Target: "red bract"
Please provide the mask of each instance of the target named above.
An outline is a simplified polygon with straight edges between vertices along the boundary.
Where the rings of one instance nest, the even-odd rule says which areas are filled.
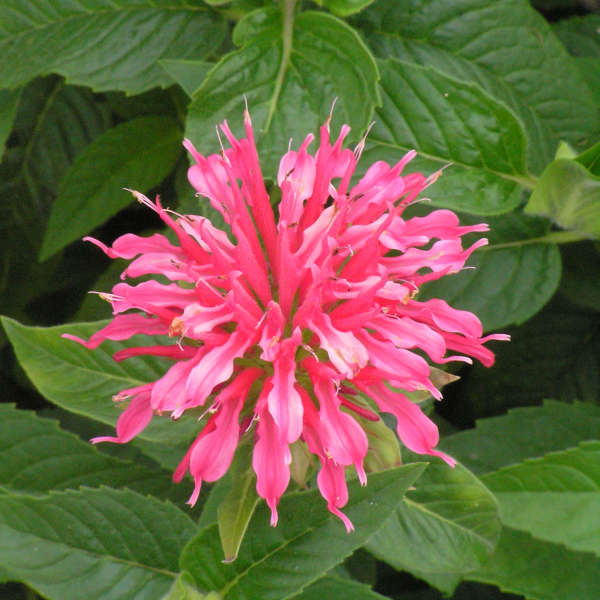
[[[348,500],[344,467],[353,466],[362,484],[367,480],[363,464],[370,442],[361,424],[378,418],[375,411],[391,413],[396,419],[399,439],[414,452],[439,456],[452,466],[454,460],[435,449],[439,431],[415,403],[398,391],[426,390],[439,399],[425,355],[438,364],[453,360],[471,362],[468,354],[490,367],[495,357],[483,344],[489,339],[508,339],[505,335],[482,336],[482,325],[474,314],[454,309],[442,300],[418,301],[417,293],[421,283],[459,272],[472,251],[488,242],[484,238],[463,250],[461,235],[488,230],[487,225],[460,226],[456,215],[448,210],[435,210],[426,216],[403,219],[403,209],[440,175],[401,174],[415,153],[410,152],[393,167],[382,161],[373,163],[355,186],[349,185],[364,143],[353,151],[342,146],[349,129],[346,125],[332,145],[328,121],[320,130],[320,146],[313,156],[308,151],[313,135],[281,158],[277,181],[282,193],[276,220],[261,174],[250,118],[245,112],[246,139],[236,139],[225,122],[220,126],[231,147],[220,154],[203,157],[187,139],[184,144],[195,161],[188,174],[192,186],[220,212],[231,231],[231,238],[200,215],[175,215],[135,191],[136,198],[151,209],[177,234],[177,246],[158,233],[146,238],[127,233],[108,247],[88,237],[110,257],[132,259],[122,278],[159,274],[171,281],[170,285],[148,280],[137,285],[119,282],[105,298],[113,304],[114,320],[82,344],[93,349],[106,339],[123,340],[137,334],[164,335],[164,345],[131,348],[117,352],[116,361],[143,354],[163,356],[176,361],[158,381],[120,393],[116,400],[132,399],[117,422],[117,436],[92,440],[125,443],[143,430],[154,415],[168,413],[177,420],[187,410],[205,406],[208,417],[174,475],[179,482],[189,470],[196,484],[189,502],[195,503],[203,481],[217,481],[228,469],[242,434],[254,437],[253,461],[258,491],[272,510],[271,524],[277,524],[277,505],[290,480],[291,444],[300,444],[321,462],[316,482],[331,512],[340,517],[349,531],[353,525],[340,510]]]

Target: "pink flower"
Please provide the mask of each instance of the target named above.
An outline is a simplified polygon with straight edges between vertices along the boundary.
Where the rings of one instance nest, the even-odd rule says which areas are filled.
[[[454,212],[437,209],[426,216],[403,219],[403,209],[440,175],[401,174],[415,153],[410,152],[393,167],[382,161],[374,163],[355,186],[350,183],[365,140],[353,151],[342,146],[350,128],[343,126],[337,141],[330,143],[329,121],[320,129],[320,144],[314,155],[308,151],[314,137],[310,134],[296,151],[291,149],[281,159],[277,180],[282,195],[278,206],[273,210],[261,173],[250,118],[245,111],[246,139],[236,139],[225,122],[220,126],[231,148],[204,158],[187,139],[184,144],[195,161],[188,174],[191,184],[221,213],[230,230],[228,235],[198,215],[177,215],[135,191],[133,196],[150,208],[173,230],[179,242],[177,246],[158,233],[146,238],[126,234],[109,247],[90,237],[109,257],[131,259],[122,279],[157,273],[171,282],[118,283],[105,298],[113,305],[114,320],[86,341],[66,335],[92,349],[105,340],[125,340],[136,334],[164,336],[164,345],[137,347],[117,352],[116,361],[143,354],[163,356],[175,362],[159,380],[121,393],[114,399],[132,398],[117,422],[117,436],[92,440],[125,443],[141,432],[155,414],[169,413],[175,419],[197,406],[206,408],[199,434],[174,474],[177,482],[189,471],[195,483],[190,505],[196,501],[203,481],[215,481],[227,471],[241,436],[254,437],[253,466],[257,479],[257,491],[272,510],[272,525],[277,524],[277,505],[290,480],[291,445],[297,444],[317,457],[321,467],[316,482],[331,512],[341,518],[349,532],[354,526],[340,510],[347,503],[346,467],[354,468],[362,485],[367,482],[364,464],[370,441],[361,423],[379,419],[378,412],[389,412],[396,418],[398,438],[416,453],[439,456],[452,466],[455,460],[435,449],[439,431],[412,400],[398,391],[426,390],[439,399],[425,355],[436,364],[454,360],[471,362],[470,355],[490,367],[494,355],[482,345],[489,339],[506,340],[505,334],[482,337],[482,325],[474,314],[454,309],[442,300],[418,301],[419,284],[461,271],[470,253],[488,241],[482,238],[464,250],[460,238],[467,233],[487,231],[487,225],[461,226]]]

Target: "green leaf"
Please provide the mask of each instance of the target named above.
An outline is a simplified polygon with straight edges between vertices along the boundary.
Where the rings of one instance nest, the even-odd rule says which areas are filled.
[[[89,90],[66,85],[54,76],[34,81],[23,89],[14,125],[14,136],[15,148],[7,157],[9,164],[5,165],[9,180],[19,198],[19,204],[12,209],[19,212],[18,223],[42,223],[36,228],[31,229],[37,233],[45,224],[49,205],[57,193],[60,181],[74,160],[88,144],[107,129],[111,123],[110,110],[106,103],[97,99]]]
[[[468,575],[468,579],[497,585],[504,591],[525,595],[529,600],[597,600],[600,596],[600,560],[594,554],[571,552],[561,545],[540,541],[526,533],[504,528],[496,552],[490,561],[476,573]]]
[[[442,439],[440,443],[441,448],[460,460],[476,473],[486,473],[514,463],[519,463],[528,458],[538,457],[550,452],[560,451],[576,445],[582,440],[597,438],[600,427],[600,408],[589,404],[568,404],[547,399],[541,407],[523,407],[510,410],[505,416],[477,420],[475,429],[464,431]]]
[[[572,55],[583,57],[600,57],[600,40],[598,34],[598,30],[600,27],[600,15],[591,13],[584,16],[577,16],[561,20],[553,24],[552,28],[561,41]]]
[[[362,10],[373,2],[375,0],[316,0],[317,3],[327,8],[338,16],[345,17],[358,12]]]
[[[99,91],[119,89],[134,94],[159,86],[170,85],[171,80],[157,63],[161,59],[201,59],[219,46],[224,36],[224,21],[214,13],[181,0],[162,0],[157,3],[150,0],[89,0],[84,4],[73,3],[68,0],[56,0],[49,8],[46,0],[5,0],[0,8],[0,87],[13,87],[25,83],[36,76],[55,72],[65,76],[70,83],[85,85]]]
[[[375,53],[383,58],[392,57],[433,67],[453,77],[475,83],[512,110],[523,124],[529,141],[528,163],[531,170],[537,174],[550,161],[560,140],[566,140],[579,150],[591,136],[597,135],[600,125],[597,103],[560,42],[556,38],[545,19],[524,0],[508,0],[501,2],[490,0],[462,0],[441,4],[435,0],[379,0],[359,16],[369,32],[368,40]]]
[[[162,502],[127,491],[103,489],[53,493],[43,498],[0,496],[0,562],[13,579],[25,582],[48,598],[60,600],[67,598],[159,598],[167,592],[177,574],[177,559],[185,543],[195,531],[194,523],[181,511],[168,502]]]
[[[200,88],[210,69],[214,67],[214,63],[198,60],[185,60],[165,59],[158,62],[161,66],[176,83],[180,85],[190,98]]]
[[[354,581],[348,578],[342,578],[331,575],[327,575],[309,586],[297,595],[292,596],[293,600],[384,600],[387,598],[379,594],[370,589],[367,585]]]
[[[492,346],[497,359],[491,370],[477,365],[457,383],[456,391],[464,411],[472,413],[470,418],[499,414],[510,407],[537,404],[550,397],[570,402],[576,399],[596,404],[600,396],[600,340],[597,313],[573,312],[552,305],[525,324],[509,332],[512,336],[510,342]]]
[[[430,172],[452,163],[438,182],[427,190],[428,197],[437,205],[478,214],[498,214],[513,209],[519,202],[519,184],[530,185],[525,162],[526,140],[521,125],[512,112],[475,85],[454,79],[432,69],[391,59],[379,62],[383,103],[377,111],[375,124],[369,135],[363,165],[379,159],[395,162],[410,149],[417,149],[420,158],[412,162],[409,168]]]
[[[596,14],[588,14],[584,16],[572,17],[568,19],[563,19],[553,24],[553,30],[573,56],[580,73],[596,99],[596,103],[600,106],[600,48],[600,40],[598,34],[600,26],[600,16]]]
[[[21,92],[21,88],[13,90],[0,90],[0,161],[4,152],[5,143],[12,128],[13,122],[15,115]]]
[[[230,468],[230,477],[232,481],[232,485],[224,499],[219,505],[217,511],[217,519],[220,538],[226,562],[231,562],[236,559],[241,544],[253,514],[257,506],[259,499],[256,489],[256,476],[252,466],[252,448],[248,445],[237,448],[235,460]]]
[[[172,587],[167,594],[161,600],[220,600],[220,597],[216,594],[212,593],[207,595],[202,594],[195,588],[194,581],[190,574],[185,572],[179,574]]]
[[[37,417],[33,411],[16,410],[10,405],[3,403],[0,407],[0,484],[7,490],[22,493],[44,493],[53,490],[75,489],[81,486],[98,486],[103,484],[115,487],[126,487],[143,494],[153,494],[159,497],[182,500],[187,491],[172,484],[170,472],[139,465],[107,456],[88,443],[84,442],[76,436],[60,428],[55,421]]]
[[[567,157],[572,158],[582,165],[592,174],[598,176],[600,175],[600,141],[593,146],[582,153],[575,157]],[[568,158],[566,157],[557,157],[558,158]]]
[[[556,224],[565,229],[571,229],[579,232],[584,236],[600,238],[600,177],[594,176],[581,164],[575,160],[559,159],[553,162],[545,169],[536,186],[525,209],[528,213],[541,214],[550,217]]]
[[[334,133],[339,123],[348,123],[359,137],[371,120],[374,106],[379,102],[377,86],[378,72],[374,59],[356,32],[342,21],[326,13],[302,12],[293,23],[293,31],[283,31],[279,18],[279,11],[265,9],[252,12],[238,24],[234,33],[234,41],[243,48],[225,55],[210,72],[190,105],[186,127],[186,135],[202,153],[216,152],[220,149],[214,130],[216,124],[227,118],[234,133],[240,133],[243,114],[243,94],[247,99],[257,140],[261,162],[267,175],[274,176],[280,158],[286,151],[291,137],[298,145],[310,131],[316,132],[329,115],[334,98],[338,99],[334,113]]]
[[[495,218],[485,218],[490,227],[489,245],[475,252],[467,263],[475,269],[468,269],[422,286],[419,298],[443,298],[454,307],[473,312],[482,320],[485,331],[522,323],[536,313],[551,299],[559,284],[561,272],[561,261],[558,247],[544,239],[550,227],[547,221],[516,213],[512,213]],[[482,221],[465,215],[461,220],[466,224]]]
[[[399,570],[421,573],[463,573],[477,569],[487,560],[494,550],[500,531],[497,502],[489,491],[473,474],[460,464],[453,468],[440,461],[432,463],[391,515],[384,524],[367,542],[366,547],[372,554]]]
[[[174,167],[181,150],[180,146],[182,134],[175,119],[161,116],[146,116],[121,124],[99,137],[80,155],[61,182],[58,198],[53,207],[40,255],[40,260],[44,260],[74,240],[94,229],[131,202],[131,194],[121,191],[124,186],[144,193],[161,182]]]
[[[166,372],[168,363],[154,357],[135,357],[121,363],[116,362],[111,358],[115,352],[131,345],[131,341],[121,342],[106,341],[96,350],[89,350],[75,342],[61,338],[62,333],[69,333],[85,339],[106,324],[106,322],[71,324],[47,328],[26,326],[3,316],[2,323],[13,346],[20,364],[40,393],[53,403],[67,410],[113,426],[121,412],[110,399],[120,391],[156,380]],[[176,445],[190,439],[199,428],[195,418],[184,419],[174,422],[167,418],[154,417],[151,424],[138,436],[145,440]],[[144,335],[144,342],[159,344],[159,339]]]
[[[354,523],[355,532],[348,534],[339,520],[328,512],[318,490],[285,495],[278,506],[279,522],[276,528],[269,527],[269,511],[264,503],[259,506],[251,523],[237,559],[231,564],[221,563],[222,553],[216,524],[206,528],[190,541],[181,558],[181,567],[191,573],[201,589],[217,590],[229,600],[257,598],[279,600],[290,597],[320,577],[368,539],[397,505],[406,490],[422,472],[424,464],[410,464],[391,470],[371,475],[367,487],[361,488],[356,480],[349,484],[349,502],[343,510]]]
[[[600,508],[600,441],[590,441],[582,444],[578,447],[546,455],[542,458],[531,460],[485,475],[482,480],[494,493],[499,502],[502,522],[507,526],[527,532],[542,540],[564,544],[567,548],[577,551],[592,552],[600,557],[600,532],[597,525]]]
[[[2,275],[0,279],[0,313],[7,313],[23,319],[27,317],[24,309],[36,295],[75,283],[76,273],[70,272],[68,277],[57,275],[58,263],[47,264],[42,267],[37,264],[37,257],[51,204],[56,196],[60,180],[75,158],[91,141],[111,125],[110,110],[105,102],[94,97],[89,90],[68,86],[54,77],[34,81],[22,90],[11,137],[11,146],[6,152],[0,168],[0,190],[3,200],[0,206],[0,250]],[[61,318],[54,310],[53,319]]]

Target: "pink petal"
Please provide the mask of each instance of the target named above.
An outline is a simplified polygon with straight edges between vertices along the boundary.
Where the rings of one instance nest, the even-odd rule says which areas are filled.
[[[120,416],[117,422],[116,428],[117,436],[115,437],[106,436],[96,437],[91,439],[92,443],[106,442],[123,443],[127,443],[145,429],[151,420],[153,415],[153,410],[150,401],[150,391],[145,391],[139,393],[132,398],[128,407]]]
[[[148,318],[139,314],[116,315],[109,324],[92,335],[87,342],[77,337],[70,334],[63,334],[61,337],[75,341],[90,349],[96,348],[105,340],[121,341],[137,334],[151,335],[168,334],[168,328],[161,320],[154,318]]]
[[[426,417],[418,406],[399,393],[394,393],[381,382],[368,384],[366,385],[357,379],[354,384],[372,398],[376,403],[381,411],[393,414],[397,420],[397,434],[405,446],[416,453],[439,456],[451,466],[455,465],[456,461],[442,452],[434,449],[440,439],[437,427],[431,420]]]
[[[347,504],[348,498],[348,492],[345,477],[345,471],[343,466],[335,463],[330,459],[324,458],[322,461],[322,466],[317,476],[317,484],[322,495],[327,501],[327,507],[330,512],[340,518],[344,524],[348,533],[354,530],[354,526],[348,517],[338,509]]]
[[[287,444],[269,411],[267,409],[265,402],[263,408],[259,410],[258,416],[257,439],[254,447],[252,464],[257,476],[256,488],[258,495],[265,499],[271,511],[271,525],[275,526],[278,520],[277,505],[281,496],[288,486],[290,477],[289,465],[291,461],[291,454]]]
[[[292,337],[284,340],[279,345],[279,352],[273,363],[274,373],[272,380],[273,386],[268,396],[268,409],[276,424],[279,428],[283,437],[287,443],[292,443],[298,439],[302,431],[302,421],[303,411],[301,398],[295,388],[296,379],[295,375],[296,365],[294,358],[297,348],[301,341],[301,331],[296,329]]]

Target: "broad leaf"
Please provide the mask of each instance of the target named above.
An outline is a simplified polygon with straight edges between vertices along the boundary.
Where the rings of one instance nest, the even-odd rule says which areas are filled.
[[[16,110],[21,92],[21,89],[11,90],[4,90],[0,90],[0,161],[4,152],[5,143],[12,128],[13,122],[15,116]]]
[[[59,0],[48,6],[47,0],[5,0],[0,7],[0,87],[12,87],[25,83],[40,74],[58,73],[65,76],[70,83],[85,85],[99,91],[120,89],[133,95],[157,86],[171,85],[171,80],[157,63],[160,59],[179,58],[201,59],[220,45],[224,35],[224,23],[222,19],[198,4],[194,5],[182,0],[162,0],[158,3],[150,0],[88,0],[84,5],[66,0]]]
[[[356,480],[349,484],[349,502],[343,510],[354,523],[355,532],[348,534],[339,520],[330,514],[318,490],[289,494],[283,497],[278,507],[279,521],[277,528],[270,527],[268,510],[265,504],[260,505],[253,518],[236,560],[230,564],[221,563],[222,553],[216,524],[204,529],[188,544],[181,558],[181,568],[190,571],[201,589],[218,591],[229,600],[251,599],[280,600],[291,597],[303,588],[319,578],[368,539],[381,525],[401,500],[403,494],[424,469],[423,464],[412,464],[371,475],[367,487],[361,488]]]
[[[568,50],[574,57],[575,62],[582,76],[585,80],[596,99],[597,104],[600,104],[600,47],[600,40],[597,32],[600,27],[600,15],[591,13],[584,16],[579,16],[561,20],[553,25],[553,30],[565,45]]]
[[[528,534],[504,527],[499,544],[494,555],[488,563],[478,571],[468,575],[468,579],[497,585],[505,591],[523,595],[530,600],[597,600],[600,596],[600,559],[589,553],[572,552],[563,546],[542,541],[532,537]]]
[[[74,324],[45,328],[24,326],[13,320],[3,317],[2,323],[15,351],[20,364],[42,395],[55,404],[67,410],[113,426],[121,412],[110,399],[120,391],[156,380],[165,373],[168,363],[154,357],[135,357],[121,363],[114,362],[112,355],[118,350],[130,346],[131,342],[105,342],[96,350],[89,350],[75,342],[61,338],[61,333],[69,333],[86,339],[94,332],[101,328],[106,322]],[[195,419],[184,419],[174,422],[167,418],[155,417],[148,427],[140,434],[141,438],[150,441],[177,445],[197,434],[198,425]],[[152,345],[152,336],[144,336],[144,340]],[[106,433],[114,435],[114,429],[107,428]],[[153,343],[161,343],[155,337]]]
[[[598,34],[598,28],[600,28],[600,15],[591,13],[584,16],[577,16],[561,20],[553,24],[553,30],[566,47],[570,53],[576,56],[600,57],[600,40]]]
[[[560,543],[575,551],[593,552],[600,557],[600,531],[598,527],[598,516],[600,512],[600,441],[582,443],[579,447],[556,453],[547,454],[542,458],[507,467],[484,476],[483,480],[494,493],[499,502],[502,522],[509,527],[529,532],[537,538],[556,543]]]
[[[456,385],[456,391],[460,400],[460,408],[468,419],[496,414],[510,407],[539,404],[546,398],[552,397],[569,402],[577,399],[596,404],[600,396],[600,325],[596,312],[574,312],[552,305],[525,324],[509,332],[512,337],[510,343],[497,344],[492,347],[497,358],[494,367],[490,369],[477,365],[462,377]]]
[[[7,490],[22,493],[44,493],[52,490],[75,489],[83,485],[97,487],[102,484],[114,487],[126,487],[143,494],[153,494],[159,497],[177,499],[182,503],[187,491],[173,484],[170,472],[139,465],[107,456],[99,452],[96,448],[57,426],[56,421],[38,418],[33,411],[16,410],[10,405],[3,403],[0,407],[0,484]]]
[[[160,61],[160,65],[176,83],[180,85],[190,98],[200,88],[210,69],[214,67],[214,63],[198,60],[183,60],[165,59]]]
[[[480,214],[498,214],[513,209],[520,201],[520,183],[530,187],[525,161],[526,140],[520,123],[512,112],[475,85],[454,79],[432,69],[391,59],[379,62],[383,103],[377,111],[375,122],[367,140],[367,148],[361,164],[366,165],[379,159],[394,163],[410,149],[418,150],[418,159],[412,162],[409,168],[430,173],[451,164],[438,181],[426,190],[427,195],[435,205]]]
[[[159,598],[168,591],[177,574],[177,559],[185,543],[195,532],[194,523],[181,511],[169,503],[142,496],[130,491],[118,491],[104,488],[55,493],[43,498],[0,496],[0,562],[13,579],[23,581],[50,599],[81,598],[124,599]]]
[[[484,219],[490,225],[489,245],[475,252],[468,262],[468,266],[475,267],[422,286],[422,299],[437,297],[443,298],[454,307],[474,312],[481,320],[486,330],[492,330],[512,324],[520,324],[539,311],[550,299],[556,290],[560,279],[561,269],[560,255],[557,246],[543,239],[549,230],[549,223],[542,219],[537,219],[514,212],[501,217]],[[465,224],[482,220],[465,217],[460,220]]]
[[[252,13],[237,25],[233,40],[242,48],[224,56],[209,73],[190,106],[185,133],[203,154],[220,150],[214,129],[216,124],[227,118],[234,133],[242,134],[243,96],[246,96],[254,127],[262,166],[267,175],[275,175],[279,158],[286,152],[291,137],[298,146],[309,132],[317,132],[328,116],[334,99],[338,99],[334,113],[334,135],[340,123],[348,123],[353,129],[355,137],[363,132],[371,120],[374,106],[379,102],[377,87],[378,72],[374,59],[356,32],[342,21],[326,13],[302,12],[293,23],[293,37],[290,31],[283,35],[279,11],[263,9]]]
[[[571,229],[590,237],[600,237],[600,177],[594,175],[580,163],[574,160],[558,159],[553,162],[545,169],[534,190],[526,207],[526,212],[540,214],[550,217],[556,224],[565,229]]]
[[[434,67],[453,77],[475,83],[514,111],[524,125],[529,142],[528,163],[531,170],[537,173],[552,159],[556,146],[561,139],[569,141],[579,150],[589,143],[588,138],[597,134],[600,124],[597,106],[589,89],[576,69],[573,62],[542,16],[534,10],[526,0],[507,0],[500,2],[489,0],[460,0],[450,3],[440,3],[435,0],[379,0],[359,16],[370,33],[368,39],[377,56],[396,58]]]
[[[451,468],[440,460],[430,464],[423,476],[415,483],[415,489],[410,491],[380,529],[367,541],[366,548],[373,554],[399,570],[421,573],[464,573],[476,569],[486,561],[494,550],[500,531],[497,504],[493,496],[479,480],[462,465]]]
[[[486,473],[534,457],[538,457],[550,452],[560,451],[576,445],[582,440],[597,438],[600,427],[600,407],[587,404],[568,404],[547,399],[543,406],[514,408],[502,416],[478,420],[475,429],[464,431],[442,439],[440,446],[477,473]]]
[[[332,575],[327,575],[309,586],[297,595],[292,596],[293,600],[385,600],[386,597],[379,594],[373,591],[366,585],[348,578],[342,578]]]
[[[67,276],[58,272],[58,261],[40,267],[36,260],[51,205],[56,196],[60,180],[78,154],[95,138],[111,125],[110,110],[105,102],[94,97],[89,90],[68,86],[54,77],[34,81],[22,91],[11,137],[11,144],[0,167],[0,190],[3,200],[0,206],[0,252],[3,262],[3,274],[0,285],[0,312],[23,319],[27,318],[25,309],[32,297],[76,283],[79,277],[86,277],[85,273],[79,274],[71,270]],[[52,309],[52,319],[60,319],[62,307]],[[63,307],[69,306],[65,300]]]
[[[131,195],[120,188],[127,187],[144,193],[162,181],[174,167],[181,150],[182,133],[174,119],[160,116],[147,116],[126,122],[108,131],[97,139],[80,155],[61,182],[58,198],[53,207],[39,258],[44,260],[72,241],[88,233],[131,202]]]

